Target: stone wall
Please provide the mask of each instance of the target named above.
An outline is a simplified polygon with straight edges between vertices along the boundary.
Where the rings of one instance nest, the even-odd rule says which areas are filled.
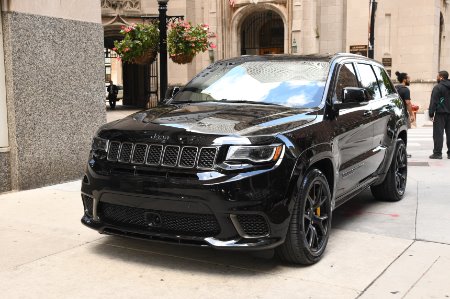
[[[92,137],[99,126],[106,122],[104,94],[103,28],[100,23],[81,21],[10,11],[2,12],[4,40],[8,118],[11,153],[11,189],[28,189],[80,178],[86,162]]]

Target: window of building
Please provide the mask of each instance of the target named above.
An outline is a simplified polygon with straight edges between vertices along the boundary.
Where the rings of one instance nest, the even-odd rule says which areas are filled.
[[[352,63],[349,63],[342,65],[339,71],[339,73],[336,85],[335,92],[333,97],[335,101],[342,102],[343,98],[343,89],[347,87],[358,87],[358,83],[355,70],[354,71],[354,67]]]
[[[362,87],[367,91],[369,96],[371,97],[370,100],[375,99],[380,99],[381,97],[381,92],[374,72],[371,65],[358,63],[357,65],[360,76],[360,82]]]

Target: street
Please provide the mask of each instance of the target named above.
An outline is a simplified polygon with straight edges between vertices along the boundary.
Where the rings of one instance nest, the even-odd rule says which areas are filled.
[[[406,196],[402,201],[394,203],[374,201],[369,189],[336,210],[333,215],[332,234],[324,257],[318,264],[308,267],[286,265],[272,258],[272,251],[252,253],[218,251],[213,249],[170,245],[100,235],[80,224],[83,209],[79,189],[79,181],[26,191],[0,194],[0,233],[1,237],[0,258],[0,298],[7,298],[276,298],[450,298],[450,203],[448,194],[450,161],[444,153],[444,160],[429,160],[428,156],[432,153],[432,127],[419,115],[418,127],[408,131],[408,151],[410,155]]]

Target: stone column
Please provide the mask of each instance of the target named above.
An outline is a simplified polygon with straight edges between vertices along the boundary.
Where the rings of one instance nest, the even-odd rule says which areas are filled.
[[[317,49],[316,45],[317,41],[317,22],[316,18],[317,14],[316,10],[317,6],[317,0],[304,0],[303,3],[302,34],[303,37],[302,42],[303,54],[312,54],[317,53]]]
[[[6,101],[5,69],[4,63],[3,40],[3,33],[1,11],[1,6],[0,8],[0,192],[2,192],[10,190],[10,153],[8,137],[8,133]]]
[[[292,0],[292,34],[290,43],[289,48],[292,53],[292,44],[295,39],[297,46],[297,54],[302,53],[304,53],[304,40],[303,38],[304,32],[301,31],[305,29],[303,27],[302,29],[303,10],[302,1],[300,0]]]
[[[11,164],[10,172],[12,189],[28,189],[81,178],[87,161],[92,137],[99,126],[106,122],[105,101],[103,42],[103,28],[101,24],[101,11],[99,1],[85,0],[74,1],[70,0],[51,1],[41,0],[30,1],[24,0],[3,1],[2,13],[4,40],[7,104]]]

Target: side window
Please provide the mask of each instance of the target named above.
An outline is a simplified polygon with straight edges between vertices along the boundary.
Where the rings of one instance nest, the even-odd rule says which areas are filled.
[[[381,94],[379,86],[373,70],[371,65],[358,63],[357,65],[360,76],[361,82],[360,82],[362,87],[366,89],[368,93],[372,98],[370,99],[379,99],[381,98]]]
[[[344,64],[340,67],[337,81],[335,91],[333,98],[335,101],[342,102],[343,93],[343,89],[347,87],[358,87],[358,83],[355,70],[352,63],[347,63],[345,64]]]
[[[382,94],[383,97],[391,94],[395,93],[394,87],[393,86],[388,76],[383,68],[376,66],[374,68],[378,81],[379,86],[381,90]]]

